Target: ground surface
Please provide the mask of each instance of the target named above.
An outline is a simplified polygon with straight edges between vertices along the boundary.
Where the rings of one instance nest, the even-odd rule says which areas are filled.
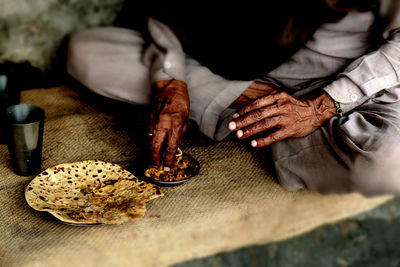
[[[218,267],[223,266],[238,267],[245,266],[288,267],[293,266],[322,267],[345,267],[349,266],[364,267],[391,267],[400,266],[400,198],[397,198],[369,212],[345,220],[338,223],[321,227],[301,236],[285,241],[263,245],[248,247],[229,252],[219,254],[209,257],[175,265],[174,267]]]

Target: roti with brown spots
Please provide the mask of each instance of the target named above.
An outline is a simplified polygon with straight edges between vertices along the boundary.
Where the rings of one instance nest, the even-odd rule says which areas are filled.
[[[36,210],[49,212],[57,218],[64,222],[79,224],[94,224],[98,223],[113,224],[119,224],[140,218],[146,211],[145,202],[163,195],[160,189],[155,185],[138,180],[134,175],[115,164],[94,160],[78,162],[58,165],[52,168],[47,169],[30,182],[25,191],[25,198],[29,205]]]

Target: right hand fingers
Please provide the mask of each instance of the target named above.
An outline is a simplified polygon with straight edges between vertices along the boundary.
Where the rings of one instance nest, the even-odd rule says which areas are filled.
[[[171,167],[175,165],[176,157],[176,152],[183,138],[184,131],[185,127],[180,124],[181,125],[175,125],[170,132],[169,137],[168,135],[168,140],[165,157],[164,160],[164,166],[169,167]]]
[[[185,121],[175,118],[175,120],[170,118],[163,118],[161,117],[159,122],[155,125],[153,134],[152,138],[150,142],[152,155],[152,161],[155,166],[160,166],[162,162],[165,166],[173,166],[175,163],[176,153],[177,149],[181,142],[183,138],[184,133],[187,127]],[[165,149],[165,151],[162,150]]]
[[[161,152],[166,136],[167,138],[167,130],[165,129],[158,129],[160,130],[155,129],[150,143],[152,156],[152,161],[154,165],[159,166],[161,165],[161,160],[162,162],[161,156],[162,150]]]

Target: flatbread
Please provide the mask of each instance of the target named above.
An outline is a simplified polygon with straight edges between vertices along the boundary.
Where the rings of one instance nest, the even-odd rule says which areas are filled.
[[[145,202],[163,195],[160,189],[155,185],[138,180],[134,175],[115,164],[96,160],[78,162],[58,165],[52,168],[47,169],[30,182],[25,191],[25,198],[29,205],[36,210],[41,211],[47,211],[63,222],[79,224],[95,224],[99,223],[112,224],[119,224],[140,218],[146,211]]]

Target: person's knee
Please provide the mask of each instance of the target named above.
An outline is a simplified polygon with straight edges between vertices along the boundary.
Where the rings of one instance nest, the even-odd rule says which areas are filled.
[[[400,154],[400,145],[388,140],[387,144],[383,145],[378,149],[361,152],[351,160],[337,160],[337,155],[326,151],[316,151],[323,147],[309,148],[298,155],[275,159],[275,167],[279,181],[284,188],[290,191],[295,191],[301,189],[306,189],[327,195],[332,194],[358,193],[368,196],[374,196],[388,194],[400,194],[400,166],[399,162]],[[323,161],[317,160],[309,155],[319,154]]]
[[[70,75],[80,83],[90,89],[96,92],[104,86],[104,80],[102,79],[105,75],[103,68],[104,64],[107,63],[103,58],[100,51],[104,50],[102,46],[102,35],[104,35],[103,31],[108,29],[97,28],[86,30],[76,33],[70,37],[68,48],[67,65],[67,70]]]
[[[378,150],[369,153],[368,157],[360,157],[355,159],[351,173],[350,182],[352,191],[360,193],[367,196],[373,196],[387,194],[400,194],[400,166],[399,162],[400,154],[400,145],[391,142]]]
[[[86,36],[86,32],[78,32],[70,37],[68,48],[67,65],[67,70],[70,75],[77,80],[83,84],[84,84],[87,79],[90,60],[89,59],[89,54],[87,53],[90,49],[90,41],[89,43]]]

